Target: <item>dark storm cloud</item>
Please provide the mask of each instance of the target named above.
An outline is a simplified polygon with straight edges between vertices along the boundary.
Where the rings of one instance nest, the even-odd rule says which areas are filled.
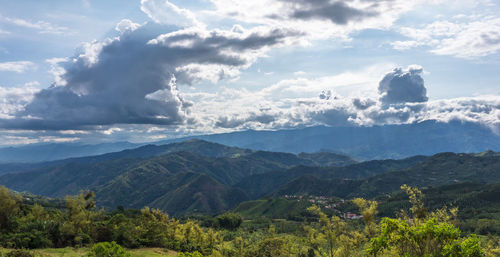
[[[289,17],[298,19],[307,20],[317,19],[322,20],[328,20],[336,24],[344,25],[352,21],[358,21],[368,17],[372,17],[380,15],[372,8],[376,6],[376,3],[365,9],[358,9],[345,3],[350,1],[311,0],[280,0],[285,2],[292,7],[292,11]]]
[[[158,28],[166,28],[150,24],[124,34],[120,38],[104,43],[96,42],[87,46],[86,50],[64,65],[66,72],[62,77],[66,85],[52,86],[37,93],[32,102],[27,105],[23,111],[15,113],[15,119],[0,119],[0,128],[18,128],[38,130],[43,129],[68,129],[81,128],[98,125],[127,124],[149,124],[172,125],[185,123],[188,118],[190,103],[184,100],[177,88],[175,78],[179,77],[178,82],[185,84],[191,83],[192,77],[182,71],[177,72],[177,68],[192,64],[243,67],[252,63],[251,53],[280,43],[293,33],[277,30],[249,33],[244,35],[228,32],[185,30],[177,31],[159,36]]]
[[[378,91],[381,96],[380,101],[385,104],[389,104],[411,102],[425,102],[429,99],[426,95],[426,89],[424,85],[424,81],[422,77],[423,69],[418,66],[410,66],[407,71],[400,68],[396,68],[391,72],[385,75],[385,76],[379,84]]]

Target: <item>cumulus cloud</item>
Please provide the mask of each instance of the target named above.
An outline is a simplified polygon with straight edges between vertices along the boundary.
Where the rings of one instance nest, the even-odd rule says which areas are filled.
[[[424,85],[424,81],[422,77],[423,69],[421,66],[411,66],[404,70],[401,68],[397,68],[385,75],[379,84],[378,91],[382,102],[387,104],[411,102],[424,102],[428,100],[426,93],[426,89]]]
[[[189,84],[198,79],[210,79],[214,81],[238,73],[238,69],[246,68],[271,47],[287,44],[288,40],[296,34],[292,32],[274,29],[258,28],[239,33],[228,31],[206,31],[200,28],[194,28],[161,34],[156,32],[165,28],[158,25],[150,24],[124,34],[118,38],[85,44],[80,52],[72,59],[50,59],[50,63],[60,65],[64,70],[53,70],[58,79],[54,85],[35,94],[33,100],[16,113],[14,119],[0,120],[0,126],[6,128],[41,129],[73,129],[91,126],[121,124],[145,124],[178,125],[193,121],[189,116],[191,103],[185,100],[177,87],[177,83]],[[219,75],[215,79],[206,69],[220,69]]]
[[[349,34],[355,31],[366,29],[384,29],[388,28],[403,14],[413,9],[416,5],[424,3],[433,3],[437,1],[433,0],[417,0],[413,1],[393,0],[368,1],[364,0],[316,0],[312,1],[302,0],[256,0],[250,1],[228,0],[210,0],[216,8],[211,14],[234,20],[240,21],[251,24],[259,24],[289,28],[294,28],[306,33],[308,39],[327,38],[332,38],[349,39]]]
[[[447,55],[469,59],[485,56],[497,53],[500,49],[500,18],[487,17],[471,21],[457,21],[453,22],[447,21],[437,21],[420,28],[405,27],[400,30],[401,34],[409,38],[411,40],[399,41],[392,42],[393,47],[398,50],[407,50],[412,48],[425,46],[431,48],[430,52],[439,55]]]
[[[131,20],[127,19],[123,19],[115,26],[115,30],[121,33],[124,33],[133,31],[140,27],[140,24],[132,22]]]
[[[204,121],[207,128],[216,128],[216,132],[221,132],[242,129],[278,129],[317,125],[338,126],[367,126],[393,124],[405,124],[422,122],[428,120],[443,122],[457,121],[478,123],[500,132],[500,96],[484,96],[428,101],[422,75],[423,67],[413,65],[405,69],[397,67],[385,75],[379,83],[378,95],[361,97],[353,96],[346,97],[340,96],[329,90],[321,90],[315,87],[319,95],[307,97],[306,90],[302,97],[282,97],[277,99],[275,95],[266,93],[268,89],[278,86],[281,91],[294,90],[307,87],[296,87],[290,81],[278,83],[268,88],[253,92],[245,90],[227,89],[220,93],[204,95],[202,108],[206,108],[209,113],[220,113],[211,117],[208,113]],[[346,75],[340,74],[332,77],[342,77]],[[318,79],[311,82],[322,81]],[[231,99],[230,102],[223,99]],[[218,112],[214,110],[225,110]]]
[[[33,62],[27,61],[16,61],[12,62],[1,62],[0,65],[0,71],[6,71],[13,72],[22,73],[30,69],[36,68],[36,66]]]
[[[141,10],[145,13],[154,21],[158,23],[163,24],[174,25],[179,27],[202,26],[202,23],[198,21],[193,13],[189,10],[180,8],[166,0],[141,0]]]
[[[14,114],[19,111],[27,104],[33,100],[34,94],[40,90],[33,86],[37,86],[37,82],[32,82],[27,84],[23,87],[0,87],[0,119],[7,119],[14,118]]]

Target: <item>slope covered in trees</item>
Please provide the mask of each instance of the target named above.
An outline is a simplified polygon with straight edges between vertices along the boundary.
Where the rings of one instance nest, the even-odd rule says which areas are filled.
[[[64,160],[50,163],[41,168],[7,174],[0,177],[0,183],[18,191],[27,191],[37,194],[53,197],[62,197],[68,194],[75,194],[84,189],[90,189],[99,193],[97,201],[100,206],[113,208],[119,205],[138,208],[147,205],[158,207],[173,214],[180,214],[188,212],[216,213],[231,208],[238,203],[248,199],[248,195],[232,185],[251,175],[286,169],[299,165],[347,165],[357,162],[347,157],[329,153],[296,155],[292,154],[255,151],[225,146],[198,140],[189,141],[162,146],[145,146],[136,149],[96,156]],[[196,196],[186,198],[187,192]]]
[[[155,207],[174,215],[194,213],[216,214],[231,209],[241,202],[268,196],[299,195],[307,195],[348,198],[361,197],[374,197],[381,194],[389,194],[397,190],[403,184],[422,187],[448,185],[470,181],[482,184],[500,182],[500,156],[493,151],[476,154],[465,154],[443,153],[428,157],[417,156],[399,160],[375,160],[358,163],[350,158],[329,153],[296,154],[258,151],[230,147],[198,140],[191,140],[163,146],[145,146],[136,149],[96,156],[64,160],[51,163],[45,166],[0,176],[0,183],[16,191],[26,191],[36,194],[52,197],[62,197],[78,193],[82,190],[91,190],[97,193],[97,204],[108,209],[113,209],[120,205],[129,208]]]

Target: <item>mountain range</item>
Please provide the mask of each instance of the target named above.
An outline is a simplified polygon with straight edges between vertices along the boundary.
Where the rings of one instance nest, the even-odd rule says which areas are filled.
[[[196,213],[216,214],[230,209],[242,202],[261,198],[267,196],[296,195],[311,195],[349,198],[361,196],[369,198],[396,191],[402,183],[422,187],[450,185],[470,181],[481,184],[500,182],[500,154],[492,151],[475,154],[440,153],[429,157],[420,155],[398,160],[390,159],[359,162],[347,156],[326,152],[292,154],[292,153],[261,151],[228,146],[196,139],[186,141],[162,145],[149,145],[113,153],[34,164],[28,167],[0,165],[5,174],[0,176],[0,184],[17,191],[27,191],[31,193],[51,197],[62,197],[69,194],[77,194],[82,190],[91,190],[96,192],[98,205],[110,209],[122,206],[129,208],[141,208],[145,206],[162,209],[173,215]]]
[[[359,160],[390,159],[399,159],[419,155],[431,155],[443,152],[468,153],[481,152],[489,149],[491,150],[500,151],[500,136],[487,127],[474,123],[452,121],[448,123],[425,121],[426,122],[399,125],[336,127],[317,126],[304,128],[272,131],[255,131],[251,130],[229,133],[194,136],[186,138],[172,139],[150,143],[156,145],[161,145],[193,139],[198,139],[236,147],[257,150],[294,153],[309,152],[329,152],[347,155]],[[116,142],[93,145],[78,143],[37,144],[15,147],[0,148],[0,163],[28,163],[52,161],[74,157],[80,157],[114,152],[146,145],[126,142]]]

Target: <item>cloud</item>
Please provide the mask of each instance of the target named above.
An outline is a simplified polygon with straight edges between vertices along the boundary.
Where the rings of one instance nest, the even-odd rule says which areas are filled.
[[[19,18],[14,18],[3,16],[0,13],[0,20],[2,20],[8,23],[21,27],[38,30],[40,34],[65,34],[69,32],[69,30],[67,27],[55,25],[48,22],[44,21],[31,22],[27,20]]]
[[[221,117],[215,122],[215,126],[223,128],[236,128],[245,125],[245,126],[260,125],[270,124],[276,120],[276,116],[271,114],[261,113],[258,114],[254,112],[252,112],[246,115],[233,117]]]
[[[22,73],[30,69],[36,68],[36,66],[33,62],[27,61],[16,61],[12,62],[1,62],[0,65],[0,71],[6,71],[13,72]]]
[[[34,127],[25,124],[8,133],[1,132],[12,137],[5,142],[17,142],[23,138],[29,142],[40,142],[41,135],[48,140],[77,138],[89,142],[130,140],[136,142],[152,141],[167,137],[226,132],[249,129],[284,129],[319,125],[334,126],[364,126],[417,123],[429,120],[444,122],[458,121],[478,123],[500,133],[500,96],[492,95],[416,102],[411,98],[406,97],[398,98],[398,103],[387,103],[382,100],[383,93],[379,94],[377,90],[377,81],[383,81],[386,76],[381,79],[370,75],[365,79],[366,83],[359,86],[359,91],[373,90],[373,94],[344,96],[337,93],[338,86],[328,89],[323,86],[314,86],[315,90],[306,90],[308,86],[299,87],[292,80],[285,83],[279,82],[276,90],[289,91],[297,91],[296,95],[279,95],[268,92],[267,88],[251,91],[244,88],[233,88],[223,87],[216,91],[210,93],[195,91],[181,94],[170,91],[166,88],[145,95],[143,101],[160,101],[167,99],[175,104],[178,100],[169,99],[174,96],[181,96],[184,101],[193,105],[183,109],[183,119],[177,123],[165,124],[155,121],[157,125],[120,123],[83,126],[80,114],[85,114],[85,109],[81,106],[73,110],[74,120],[63,120],[64,126],[51,127],[55,130],[25,131]],[[0,99],[20,99],[2,106],[10,106],[8,110],[2,108],[2,113],[10,113],[10,116],[2,116],[4,124],[7,118],[18,123],[20,119],[17,115],[21,113],[27,114],[23,105],[30,105],[37,89],[30,93],[19,88],[8,93],[0,93]],[[422,68],[417,66],[411,66],[407,68],[397,68],[388,73],[392,78],[410,76],[412,71],[416,75],[421,76]],[[357,72],[351,72],[329,76],[339,82],[341,78],[348,78]],[[124,98],[116,94],[108,94],[106,99],[113,101]],[[309,86],[325,80],[318,78],[313,80],[307,80]],[[119,112],[103,111],[109,115],[121,116]],[[67,104],[76,103],[71,95],[67,100]],[[361,75],[372,68],[368,67],[358,71]],[[170,80],[170,90],[174,90],[175,81]],[[95,65],[99,64],[102,59],[99,55]],[[123,105],[114,109],[134,107]],[[133,99],[131,105],[135,106],[137,101]],[[196,122],[186,122],[186,119],[191,119]],[[405,86],[410,80],[403,80]],[[301,96],[298,91],[305,90]],[[75,122],[69,127],[70,121]],[[15,140],[12,136],[20,137]],[[79,129],[68,129],[78,127]],[[20,97],[24,93],[24,98]]]
[[[211,0],[216,10],[204,12],[216,16],[251,24],[257,24],[271,26],[277,26],[285,28],[293,28],[304,33],[304,40],[334,38],[349,40],[349,35],[353,32],[368,29],[388,29],[403,14],[411,10],[417,5],[425,3],[435,3],[435,0],[417,0],[413,1],[395,0],[368,1],[364,0],[338,0],[334,1],[326,0],[256,0],[250,1],[228,0]]]
[[[14,118],[14,114],[22,109],[25,105],[32,101],[34,96],[40,89],[33,87],[39,84],[36,82],[31,82],[22,87],[0,87],[0,119],[9,119]]]
[[[325,100],[336,99],[336,97],[335,96],[331,96],[333,95],[331,90],[324,90],[320,93],[319,98]]]
[[[423,68],[419,66],[411,66],[404,70],[398,67],[388,74],[387,73],[379,84],[378,91],[379,92],[381,101],[386,104],[413,102],[423,102],[427,101],[426,90],[422,76]]]
[[[115,26],[115,30],[121,33],[130,32],[135,30],[140,27],[140,24],[132,22],[131,20],[127,19],[123,19]]]
[[[197,20],[194,14],[189,10],[180,8],[166,0],[141,0],[141,10],[149,16],[155,23],[173,25],[180,27],[203,26],[203,24]]]
[[[15,118],[0,120],[0,127],[14,129],[52,130],[93,128],[93,126],[123,124],[152,124],[178,126],[192,121],[189,108],[193,103],[185,101],[176,84],[190,84],[199,79],[209,79],[216,81],[229,75],[239,73],[238,69],[245,69],[271,48],[287,44],[296,33],[275,29],[257,28],[240,33],[219,30],[207,31],[200,28],[194,28],[161,34],[165,27],[153,24],[147,24],[133,31],[123,34],[118,38],[85,44],[75,58],[47,60],[52,64],[59,64],[64,71],[55,69],[53,73],[58,77],[54,85],[35,94],[34,99],[15,114]],[[220,69],[220,74],[215,79],[206,69]]]
[[[224,132],[246,129],[282,129],[317,125],[338,126],[365,126],[416,123],[431,120],[442,122],[458,121],[478,123],[488,127],[495,131],[500,132],[500,96],[482,96],[428,101],[422,76],[423,68],[414,64],[406,69],[396,68],[387,74],[379,81],[379,92],[375,91],[375,95],[359,96],[342,96],[331,90],[321,90],[319,86],[312,86],[317,91],[317,96],[309,96],[309,86],[298,87],[294,86],[300,81],[283,81],[267,88],[252,92],[247,90],[226,88],[222,92],[202,95],[200,103],[193,106],[193,112],[202,117],[199,129],[204,129],[205,133]],[[274,88],[280,92],[293,90],[298,91],[302,89],[303,93],[288,97],[268,93],[269,88]],[[312,85],[321,82],[322,78],[311,80],[301,80]],[[349,77],[344,74],[340,74],[330,77],[335,78]],[[199,110],[207,110],[205,113]]]
[[[181,83],[188,84],[201,80],[209,80],[215,83],[219,80],[225,78],[236,78],[239,74],[239,69],[246,68],[260,57],[263,57],[265,52],[271,48],[293,44],[293,39],[301,35],[300,33],[279,29],[271,28],[257,27],[242,33],[241,31],[236,32],[220,30],[206,31],[202,29],[188,29],[165,34],[149,41],[149,45],[157,45],[178,50],[181,53],[186,53],[192,50],[191,55],[186,57],[190,59],[182,60],[188,64],[176,66],[176,75]]]
[[[425,46],[430,48],[430,52],[439,55],[445,55],[454,56],[460,58],[471,59],[494,54],[500,52],[500,18],[486,17],[467,22],[460,21],[456,22],[444,21],[436,21],[421,28],[403,27],[399,33],[411,39],[404,41],[396,41],[392,43],[393,47],[398,50],[407,50],[412,48]]]
[[[380,15],[374,10],[377,5],[372,5],[372,4],[360,7],[354,5],[350,6],[348,1],[340,1],[318,0],[313,1],[303,0],[279,0],[284,2],[289,6],[290,10],[289,16],[297,19],[308,20],[316,19],[323,20],[328,20],[336,24],[344,25],[350,22],[363,20],[365,18]]]

